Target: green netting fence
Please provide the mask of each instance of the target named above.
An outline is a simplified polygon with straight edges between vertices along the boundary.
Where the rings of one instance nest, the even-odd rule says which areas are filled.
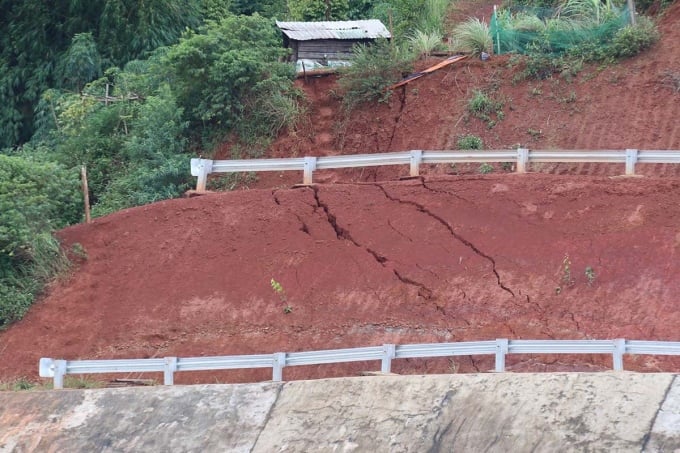
[[[609,42],[617,31],[630,23],[630,14],[627,7],[618,7],[595,0],[591,1],[573,0],[557,8],[519,7],[510,7],[497,10],[492,17],[490,27],[494,43],[494,52],[498,54],[505,53],[515,53],[526,54],[537,51],[544,53],[560,54],[584,43],[596,44]]]

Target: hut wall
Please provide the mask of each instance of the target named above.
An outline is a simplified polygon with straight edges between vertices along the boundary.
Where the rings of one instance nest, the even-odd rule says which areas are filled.
[[[325,58],[328,60],[348,60],[352,58],[352,48],[356,43],[369,42],[373,40],[311,40],[307,41],[295,41],[297,49],[293,45],[294,51],[297,55],[297,59],[305,59],[322,60]]]

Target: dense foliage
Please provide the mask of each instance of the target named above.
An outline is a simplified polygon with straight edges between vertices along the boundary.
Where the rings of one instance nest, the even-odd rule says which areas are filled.
[[[95,2],[82,0],[58,0],[51,2],[36,0],[0,0],[0,102],[0,147],[13,146],[29,140],[33,132],[33,110],[43,91],[64,84],[76,88],[98,75],[99,68],[123,64],[160,46],[173,43],[186,27],[195,27],[201,22],[202,2],[198,0],[108,0]],[[90,59],[83,67],[77,63]]]
[[[41,290],[43,285],[64,263],[58,244],[51,236],[52,231],[80,219],[78,183],[77,176],[52,163],[43,163],[17,156],[0,155],[0,328],[21,317],[29,307],[35,295]]]
[[[169,48],[163,59],[163,67],[170,81],[179,104],[184,108],[193,131],[202,131],[204,135],[219,131],[232,130],[243,133],[246,120],[253,117],[264,100],[293,94],[292,85],[294,70],[292,65],[278,61],[288,53],[282,48],[280,34],[268,19],[256,14],[252,16],[230,16],[219,22],[211,22],[196,32],[188,32],[178,45]],[[260,135],[277,132],[281,123],[276,110],[269,110],[258,126]]]

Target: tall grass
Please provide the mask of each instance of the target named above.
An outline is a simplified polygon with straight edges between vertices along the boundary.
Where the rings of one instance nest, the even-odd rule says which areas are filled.
[[[459,42],[460,50],[472,53],[473,55],[477,55],[483,52],[490,52],[492,48],[493,43],[488,24],[476,18],[471,18],[456,27],[453,32],[453,37]]]
[[[426,32],[419,30],[417,30],[408,36],[409,45],[416,58],[423,56],[428,56],[435,50],[442,47],[442,34],[436,31]]]
[[[451,2],[450,0],[426,0],[420,18],[417,28],[427,33],[437,32],[441,34],[443,31],[443,22],[447,14],[448,8]]]

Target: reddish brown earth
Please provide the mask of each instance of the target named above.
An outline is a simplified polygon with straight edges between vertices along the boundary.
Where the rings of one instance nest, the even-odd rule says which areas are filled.
[[[678,340],[680,279],[680,165],[638,166],[643,178],[608,178],[622,172],[622,165],[552,165],[534,166],[534,174],[473,175],[477,166],[424,168],[424,179],[398,181],[407,168],[387,168],[315,173],[315,187],[291,189],[301,174],[264,174],[247,190],[167,201],[118,213],[59,232],[66,249],[79,242],[87,253],[70,276],[53,285],[23,320],[0,334],[0,382],[23,376],[36,379],[38,358],[120,358],[244,354],[364,346],[391,343],[459,341],[501,338],[558,339],[611,338]],[[389,103],[355,111],[343,129],[336,126],[341,117],[339,101],[328,92],[335,87],[333,77],[299,81],[312,100],[308,126],[278,139],[267,153],[272,156],[312,155],[454,148],[457,137],[468,132],[482,136],[488,149],[514,147],[581,149],[680,149],[680,96],[662,81],[665,70],[680,71],[680,3],[676,2],[659,21],[664,39],[649,52],[615,67],[585,68],[574,81],[511,82],[522,66],[511,66],[509,56],[495,57],[489,62],[470,61],[424,77],[393,96]],[[509,370],[597,370],[611,368],[611,358],[603,356],[508,356]],[[490,370],[493,366],[491,357],[396,360],[394,372],[410,373]],[[484,88],[505,101],[505,117],[492,128],[465,113],[467,101],[475,88]],[[285,369],[286,379],[346,375],[378,368],[374,362]],[[270,379],[269,369],[177,375],[177,382],[234,382]],[[680,369],[680,358],[626,357],[626,369],[650,371]],[[284,303],[270,287],[272,277],[281,283],[293,313],[283,314]],[[596,273],[591,283],[585,275],[588,266]],[[563,262],[566,255],[571,263],[568,276]]]

